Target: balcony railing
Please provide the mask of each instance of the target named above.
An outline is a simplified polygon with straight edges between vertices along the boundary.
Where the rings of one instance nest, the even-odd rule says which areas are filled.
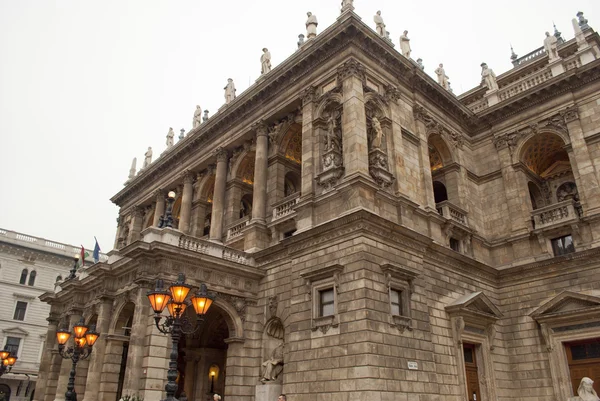
[[[230,226],[227,231],[227,240],[229,240],[237,237],[241,235],[246,226],[249,224],[250,220],[250,216],[247,216],[239,220]]]
[[[460,224],[468,227],[467,212],[466,212],[454,205],[448,201],[444,201],[436,204],[436,208],[439,214],[445,218],[451,220]]]
[[[252,266],[254,265],[254,259],[248,256],[245,252],[229,248],[203,239],[182,235],[179,239],[179,246],[180,248],[208,255],[213,256],[245,265]]]
[[[563,225],[572,223],[578,221],[581,215],[579,203],[571,199],[551,205],[532,211],[531,213],[533,221],[534,227],[537,230],[558,225]]]
[[[272,221],[274,221],[283,218],[292,214],[295,212],[295,205],[299,202],[300,198],[300,193],[295,193],[290,195],[274,205],[273,208]]]

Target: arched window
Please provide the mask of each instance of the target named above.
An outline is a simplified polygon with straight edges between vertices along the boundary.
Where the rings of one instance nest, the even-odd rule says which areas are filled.
[[[25,285],[27,280],[28,272],[28,270],[27,269],[23,269],[21,275],[19,283],[23,285]]]
[[[57,283],[61,281],[63,280],[61,279],[63,279],[61,275],[58,275],[55,282]]]
[[[240,204],[240,218],[245,218],[243,217],[251,216],[252,212],[252,196],[251,194],[247,194],[242,197]]]
[[[284,184],[284,197],[287,197],[298,192],[299,186],[299,178],[297,174],[293,172],[289,172],[285,175]]]
[[[35,284],[36,275],[37,275],[36,271],[32,271],[30,274],[28,284],[30,286],[34,286]]]
[[[448,200],[448,197],[446,188],[444,184],[438,181],[434,181],[433,184],[434,194],[435,204]]]

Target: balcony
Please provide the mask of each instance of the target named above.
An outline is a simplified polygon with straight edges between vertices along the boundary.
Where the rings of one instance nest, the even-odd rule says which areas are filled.
[[[250,221],[250,216],[246,216],[242,218],[233,223],[227,230],[227,235],[226,240],[229,241],[241,236],[243,232],[243,231],[249,223]]]
[[[273,205],[273,209],[271,223],[286,219],[289,216],[293,216],[295,213],[295,205],[299,203],[300,197],[300,193],[298,192],[287,197]]]
[[[578,222],[581,214],[581,208],[578,202],[574,201],[573,198],[562,202],[537,209],[531,212],[533,224],[535,230],[541,230],[567,225]]]
[[[220,258],[241,264],[243,265],[254,266],[254,259],[242,251],[241,251],[217,244],[204,239],[201,239],[184,235],[180,235],[178,245],[180,248]]]
[[[436,204],[436,208],[439,214],[448,220],[459,224],[465,227],[468,227],[467,212],[459,208],[448,201],[444,201]]]

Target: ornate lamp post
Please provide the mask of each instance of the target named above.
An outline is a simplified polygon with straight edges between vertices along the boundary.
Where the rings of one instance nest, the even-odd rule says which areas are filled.
[[[167,200],[168,204],[165,213],[165,215],[160,217],[159,228],[172,228],[173,220],[172,212],[174,200],[175,200],[176,194],[174,191],[169,191],[167,196]]]
[[[79,261],[80,255],[81,254],[75,254],[74,257],[74,263],[69,275],[67,278],[67,280],[74,279],[76,276],[77,266]]]
[[[74,347],[69,347],[65,349],[65,345],[71,336],[71,332],[66,329],[60,330],[56,332],[59,353],[63,359],[72,359],[72,364],[67,389],[65,396],[66,401],[77,401],[77,396],[74,389],[75,376],[77,363],[81,359],[86,359],[91,354],[93,346],[100,335],[95,330],[95,326],[88,327],[82,320],[72,328],[75,336],[74,341]]]
[[[155,313],[154,317],[156,326],[162,334],[171,334],[172,342],[172,350],[170,356],[169,368],[167,376],[168,380],[165,389],[167,394],[166,401],[170,401],[175,400],[175,394],[178,388],[176,381],[177,373],[178,344],[182,334],[191,334],[198,330],[207,312],[214,300],[215,296],[208,293],[207,288],[205,284],[201,284],[200,289],[186,301],[186,299],[192,288],[192,286],[185,284],[185,275],[179,272],[177,282],[171,285],[168,291],[164,289],[162,280],[157,280],[156,285],[156,289],[147,293],[148,298]],[[190,303],[192,305],[196,313],[197,318],[195,322],[190,321],[187,317],[183,317],[183,313]],[[167,306],[170,315],[166,317],[160,315]]]
[[[10,372],[18,357],[9,351],[7,347],[5,347],[4,350],[0,351],[0,376],[1,376],[6,373]]]

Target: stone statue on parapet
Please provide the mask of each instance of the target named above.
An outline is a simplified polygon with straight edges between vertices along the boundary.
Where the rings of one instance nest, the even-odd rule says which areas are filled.
[[[588,29],[589,28],[588,21],[584,16],[584,12],[580,11],[575,15],[577,15],[579,23],[579,27],[580,26],[582,30]]]
[[[180,140],[184,139],[185,135],[185,129],[181,128],[183,129],[180,129],[180,134],[178,138]]]
[[[297,43],[299,49],[305,42],[305,35],[303,34],[299,34],[298,37],[298,41]]]
[[[314,15],[310,12],[307,12],[308,19],[307,20],[305,24],[307,32],[307,39],[309,40],[315,38],[317,35],[317,29],[318,23],[316,15]]]
[[[382,17],[381,16],[381,11],[377,11],[376,15],[374,17],[374,21],[376,25],[376,30],[377,32],[380,36],[385,38],[386,36],[385,24]]]
[[[599,401],[600,399],[597,394],[593,387],[593,380],[587,377],[583,377],[578,388],[577,392],[578,396],[570,397],[568,401]]]
[[[548,32],[545,33],[546,37],[544,40],[544,48],[547,53],[549,57],[549,61],[551,62],[560,58],[558,54],[557,45],[558,40],[552,35]]]
[[[449,90],[449,78],[445,73],[445,71],[441,62],[435,72],[438,78],[438,82],[444,89]]]
[[[146,153],[145,152],[145,157],[143,165],[143,168],[145,168],[149,166],[151,164],[152,160],[152,153],[153,155],[152,148],[150,147],[148,147],[148,149]]]
[[[202,123],[201,119],[202,115],[202,111],[200,106],[198,104],[194,113],[193,124],[193,128],[195,128],[201,124]]]
[[[263,75],[271,71],[271,55],[267,48],[262,49],[263,53],[260,58],[261,64],[261,75]]]
[[[129,171],[129,175],[128,177],[130,180],[134,178],[136,174],[136,168],[137,158],[134,158],[132,162],[131,167]]]
[[[232,79],[230,77],[226,86],[224,89],[225,91],[225,98],[226,104],[228,104],[233,100],[234,100],[236,96],[235,92],[236,92],[235,86]]]
[[[202,118],[202,122],[204,123],[205,122],[209,119],[209,112],[208,110],[204,110],[204,114]]]
[[[174,144],[174,132],[172,128],[169,128],[168,134],[166,136],[166,143],[167,149],[171,148]]]
[[[490,91],[499,89],[498,88],[498,84],[497,83],[496,76],[492,69],[489,68],[486,63],[482,63],[481,65],[482,69],[481,76],[482,76],[482,80],[484,84]]]
[[[410,44],[410,40],[407,36],[408,32],[406,29],[400,37],[400,46],[402,55],[408,58],[410,58],[411,50]]]
[[[417,59],[417,64],[421,70],[424,70],[423,60],[420,58]]]

